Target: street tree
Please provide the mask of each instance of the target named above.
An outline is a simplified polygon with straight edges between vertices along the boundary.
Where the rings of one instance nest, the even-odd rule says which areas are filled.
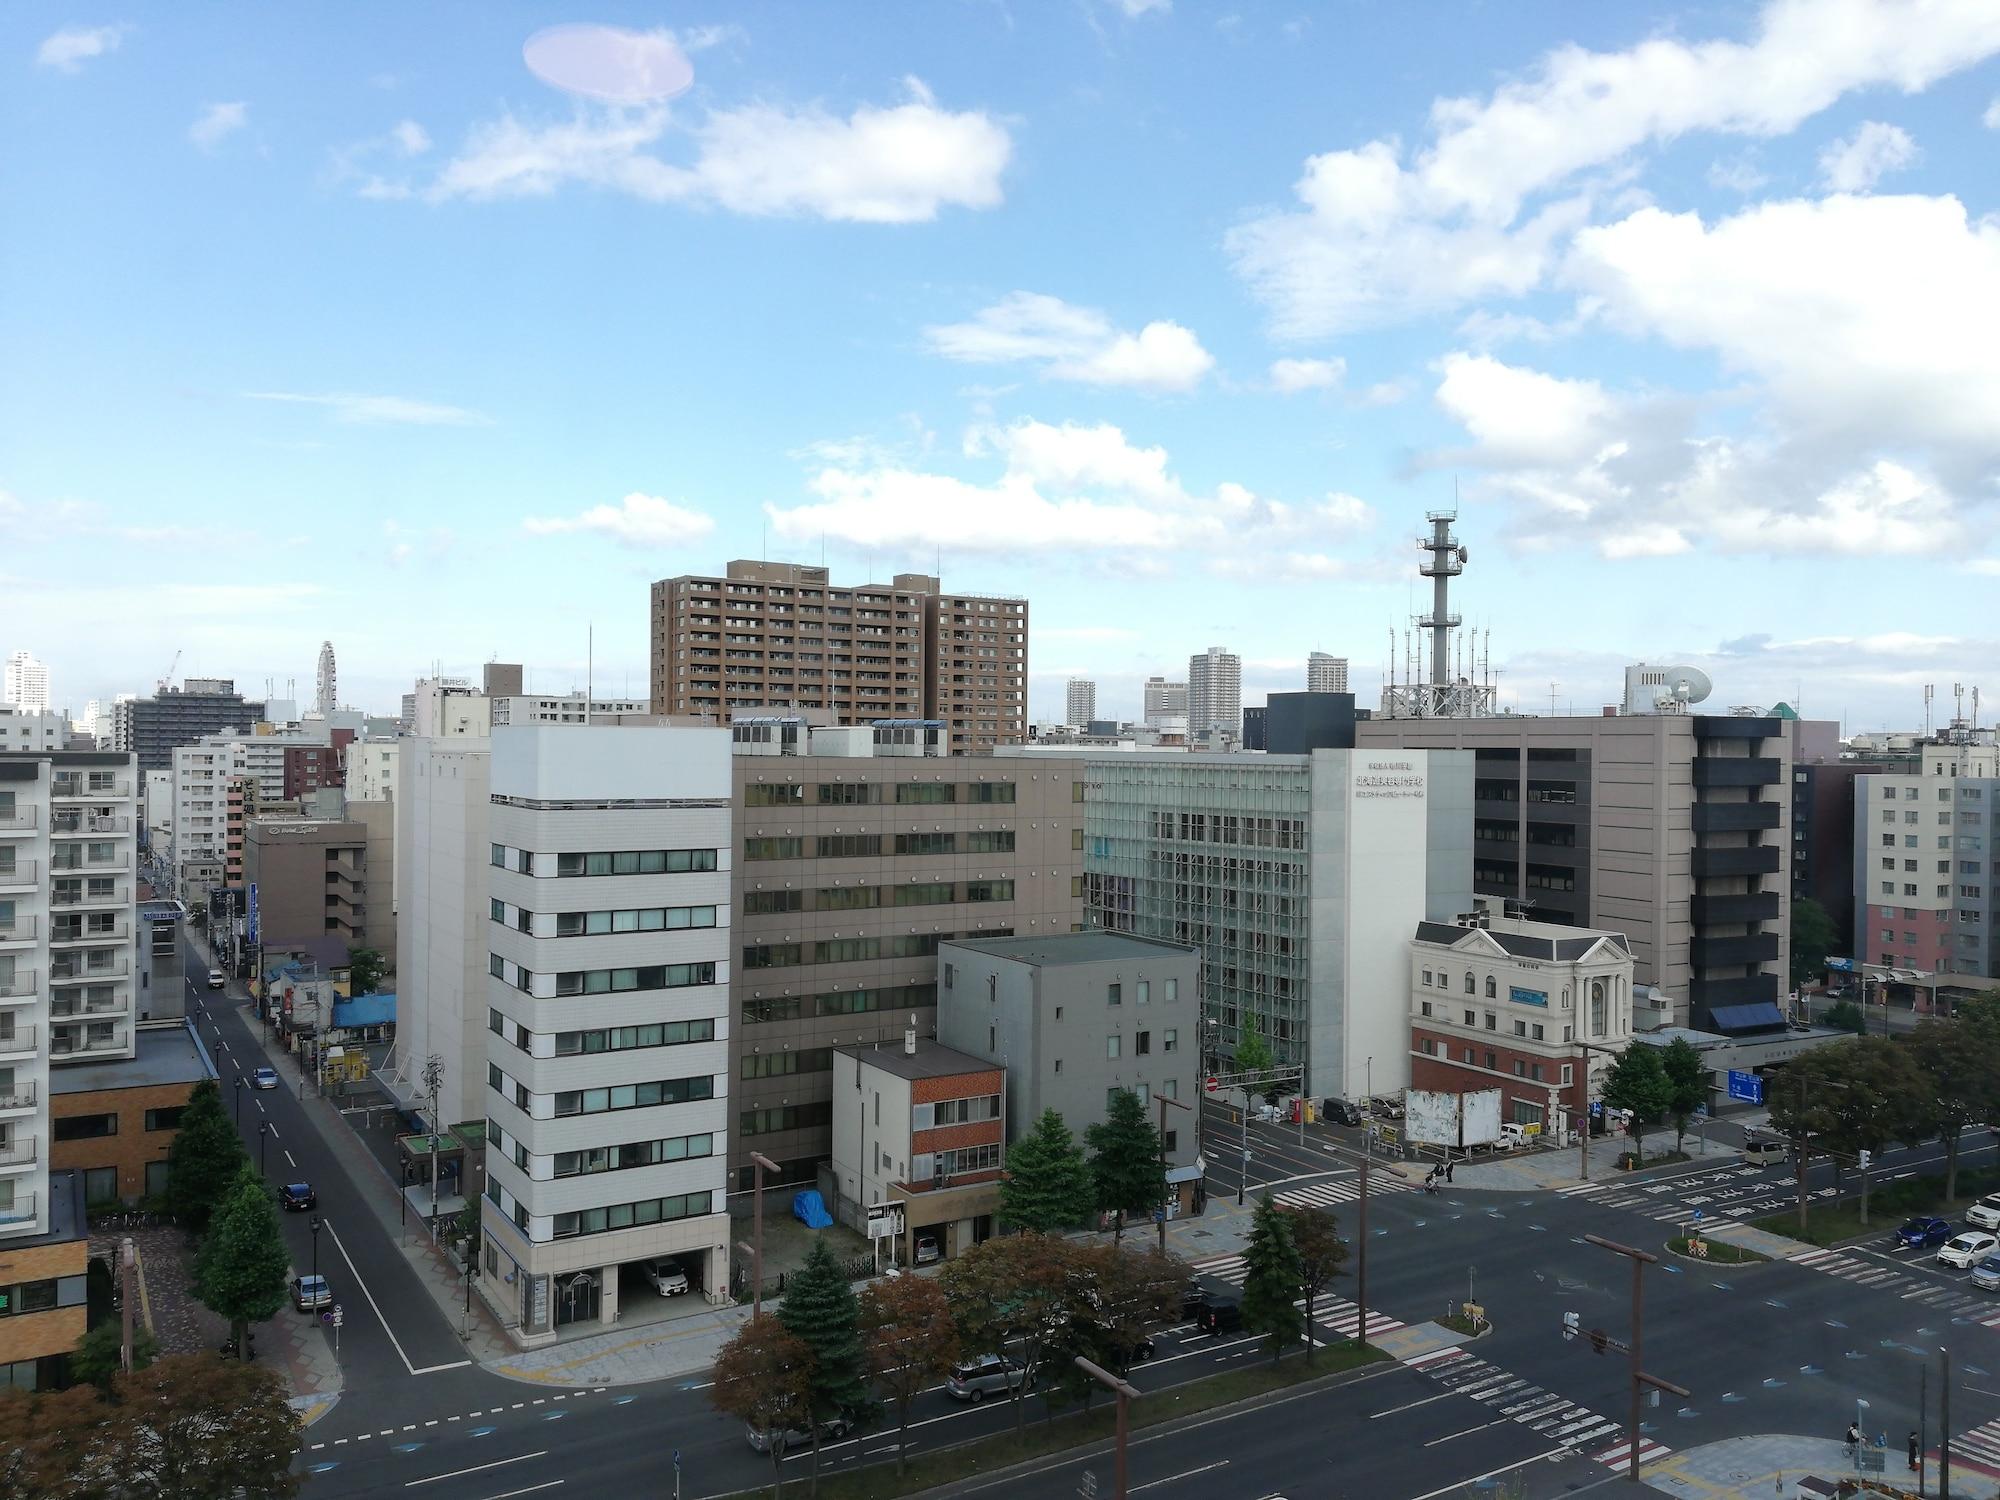
[[[1858,1036],[1866,1032],[1866,1018],[1860,1007],[1852,1001],[1843,999],[1837,1002],[1821,1014],[1821,1023],[1831,1028],[1848,1031]]]
[[[301,1425],[282,1380],[274,1371],[205,1353],[165,1357],[143,1370],[116,1378],[110,1432],[117,1446],[118,1500],[180,1500],[192,1496],[235,1496],[245,1500],[276,1500],[296,1494],[300,1478],[292,1471]]]
[[[1708,1069],[1699,1052],[1683,1037],[1676,1036],[1662,1053],[1660,1062],[1667,1089],[1666,1113],[1673,1121],[1676,1132],[1675,1153],[1683,1151],[1685,1132],[1689,1123],[1708,1102]]]
[[[239,1358],[247,1355],[247,1325],[273,1317],[286,1303],[288,1260],[270,1191],[247,1162],[213,1216],[195,1257],[194,1291],[199,1301],[230,1322]]]
[[[859,1302],[822,1234],[815,1237],[803,1265],[789,1276],[777,1312],[778,1321],[812,1350],[810,1389],[813,1413],[812,1438],[814,1490],[818,1471],[821,1423],[837,1414],[859,1418],[870,1404],[863,1376]]]
[[[1252,1020],[1245,1020],[1234,1056],[1234,1065],[1238,1073],[1250,1080],[1264,1080],[1277,1068],[1276,1058],[1260,1027]],[[1276,1104],[1282,1086],[1274,1079],[1262,1083],[1248,1082],[1244,1084],[1246,1097],[1253,1092],[1261,1092],[1267,1104]]]
[[[114,1446],[103,1438],[109,1412],[94,1385],[82,1384],[63,1391],[31,1393],[18,1390],[0,1392],[0,1494],[11,1500],[112,1500],[117,1469]]]
[[[1138,1347],[1151,1331],[1175,1320],[1191,1278],[1183,1264],[1155,1253],[1127,1251],[1118,1246],[1099,1243],[1077,1247],[1077,1272],[1086,1293],[1084,1318],[1096,1337],[1098,1364],[1122,1374],[1128,1370]]]
[[[184,1228],[197,1235],[205,1229],[217,1205],[223,1200],[248,1159],[214,1080],[203,1079],[191,1092],[170,1151],[167,1188],[168,1204]]]
[[[1929,1018],[1919,1022],[1902,1042],[1908,1056],[1924,1080],[1918,1103],[1927,1135],[1940,1137],[1946,1150],[1946,1200],[1955,1199],[1960,1145],[1963,1132],[1972,1123],[1993,1120],[2000,1111],[2000,1029],[1975,1022]]]
[[[1134,1090],[1120,1088],[1111,1094],[1105,1120],[1089,1127],[1085,1137],[1094,1154],[1090,1162],[1097,1210],[1114,1213],[1114,1243],[1120,1242],[1127,1213],[1150,1214],[1163,1205],[1167,1193],[1159,1132]]]
[[[1645,1043],[1635,1041],[1625,1048],[1606,1075],[1601,1095],[1607,1104],[1631,1112],[1630,1128],[1636,1160],[1643,1164],[1643,1133],[1658,1123],[1667,1110],[1671,1094],[1658,1049]]]
[[[1080,1284],[1072,1273],[1081,1247],[1052,1234],[1024,1233],[985,1240],[948,1263],[940,1275],[966,1354],[1003,1354],[1014,1348],[1027,1367],[1027,1376],[1012,1392],[1018,1429],[1025,1425],[1025,1401],[1052,1337],[1065,1334],[1074,1312]]]
[[[959,1354],[959,1337],[946,1295],[934,1277],[901,1275],[871,1281],[860,1294],[860,1325],[866,1369],[877,1390],[895,1405],[898,1417],[897,1472],[905,1471],[910,1402],[949,1371]]]
[[[1849,1068],[1842,1054],[1862,1043],[1860,1038],[1824,1045],[1793,1059],[1767,1081],[1766,1095],[1771,1129],[1791,1140],[1799,1225],[1802,1232],[1808,1227],[1807,1167],[1814,1141],[1825,1145],[1834,1141],[1841,1130],[1840,1095],[1847,1089]]]
[[[1799,990],[1823,977],[1827,958],[1838,940],[1838,933],[1832,918],[1821,903],[1811,897],[1802,897],[1792,901],[1790,923],[1790,981],[1792,990]]]
[[[1905,1044],[1878,1037],[1863,1037],[1820,1050],[1832,1054],[1829,1064],[1835,1080],[1846,1086],[1831,1093],[1827,1145],[1844,1155],[1859,1159],[1863,1153],[1876,1154],[1893,1142],[1913,1142],[1930,1134],[1925,1098],[1928,1082]],[[1868,1224],[1870,1171],[1861,1169],[1860,1224]]]
[[[815,1423],[812,1394],[813,1356],[811,1348],[774,1317],[744,1323],[719,1352],[712,1369],[711,1404],[723,1413],[743,1421],[750,1429],[769,1435],[774,1498],[782,1492],[785,1431],[802,1431]]]
[[[359,948],[349,951],[350,992],[355,995],[371,994],[377,992],[387,971],[387,961],[380,951],[369,948]]]
[[[1245,1253],[1245,1277],[1242,1304],[1244,1327],[1265,1337],[1275,1366],[1287,1344],[1301,1338],[1300,1312],[1296,1304],[1304,1282],[1303,1264],[1293,1235],[1291,1216],[1277,1206],[1268,1192],[1258,1200]]]
[[[1349,1246],[1339,1233],[1336,1216],[1328,1210],[1312,1207],[1285,1209],[1290,1220],[1293,1242],[1299,1257],[1301,1294],[1307,1305],[1304,1327],[1307,1364],[1312,1365],[1316,1340],[1312,1313],[1320,1294],[1330,1281],[1342,1273],[1349,1254]],[[1357,1341],[1366,1343],[1365,1329],[1357,1329]]]
[[[1095,1200],[1095,1185],[1083,1151],[1059,1113],[1048,1108],[1025,1137],[1007,1153],[1006,1172],[1000,1187],[999,1217],[1004,1226],[1039,1234],[1056,1234],[1073,1228],[1089,1220]]]
[[[106,1392],[110,1392],[115,1378],[123,1369],[123,1329],[120,1319],[109,1318],[87,1331],[69,1357],[69,1372],[74,1379],[88,1382]],[[153,1334],[141,1324],[135,1323],[133,1329],[133,1358],[135,1370],[143,1370],[159,1357],[159,1345]]]

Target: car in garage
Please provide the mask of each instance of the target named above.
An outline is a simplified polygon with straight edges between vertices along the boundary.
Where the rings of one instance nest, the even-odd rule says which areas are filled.
[[[292,1299],[296,1308],[304,1313],[330,1308],[334,1301],[329,1282],[322,1275],[310,1274],[293,1278],[291,1283]]]
[[[2000,1236],[1990,1231],[1969,1230],[1960,1233],[1939,1247],[1935,1259],[1938,1264],[1966,1269],[2000,1248]]]
[[[277,1088],[279,1081],[276,1071],[268,1066],[260,1066],[254,1070],[251,1081],[253,1087],[260,1090]]]
[[[914,1242],[914,1264],[923,1265],[937,1263],[942,1257],[942,1247],[941,1236],[935,1232],[924,1232],[917,1235]]]
[[[279,1194],[281,1209],[293,1212],[310,1210],[316,1206],[316,1193],[309,1182],[295,1182],[282,1185]]]
[[[647,1262],[645,1270],[648,1282],[661,1297],[669,1297],[687,1294],[690,1290],[691,1284],[686,1271],[678,1261],[671,1258],[661,1258]]]
[[[1918,1216],[1907,1220],[1895,1231],[1894,1245],[1899,1248],[1928,1248],[1940,1245],[1952,1237],[1954,1231],[1949,1221],[1934,1217]]]

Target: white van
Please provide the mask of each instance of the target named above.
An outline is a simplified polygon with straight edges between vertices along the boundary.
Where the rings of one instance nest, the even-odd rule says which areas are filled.
[[[1741,1153],[1745,1161],[1759,1166],[1786,1161],[1791,1153],[1789,1143],[1781,1139],[1767,1136],[1747,1135]]]

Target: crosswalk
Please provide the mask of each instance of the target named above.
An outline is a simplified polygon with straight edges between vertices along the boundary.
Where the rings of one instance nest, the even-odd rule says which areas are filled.
[[[1867,1287],[1899,1291],[1904,1300],[1915,1301],[1951,1315],[1955,1320],[2000,1329],[2000,1307],[1991,1296],[1962,1291],[1960,1284],[1935,1282],[1857,1255],[1817,1248],[1801,1251],[1789,1257],[1790,1262]]]
[[[1360,1194],[1358,1178],[1343,1178],[1337,1180],[1281,1190],[1274,1195],[1275,1201],[1282,1206],[1297,1208],[1329,1208],[1358,1201]],[[1371,1197],[1387,1193],[1412,1191],[1417,1185],[1395,1173],[1376,1172],[1371,1174],[1369,1189]]]
[[[1771,1181],[1761,1167],[1746,1165],[1722,1168],[1690,1178],[1676,1178],[1637,1184],[1622,1180],[1576,1182],[1556,1189],[1557,1195],[1640,1213],[1655,1221],[1684,1228],[1698,1220],[1712,1222],[1721,1217],[1739,1220],[1778,1211],[1794,1200],[1788,1192]],[[1831,1194],[1832,1188],[1815,1195]]]
[[[1632,1443],[1619,1436],[1624,1430],[1621,1424],[1493,1365],[1461,1348],[1436,1349],[1413,1357],[1405,1363],[1455,1393],[1474,1400],[1563,1446],[1586,1454],[1595,1461],[1615,1469],[1628,1463]],[[1642,1465],[1669,1455],[1671,1448],[1642,1435],[1639,1456]]]
[[[1343,1338],[1357,1337],[1359,1309],[1355,1303],[1329,1293],[1321,1293],[1314,1301],[1312,1315],[1314,1322]],[[1209,1260],[1195,1263],[1193,1270],[1240,1288],[1248,1275],[1243,1254],[1217,1256]],[[1367,1338],[1371,1340],[1406,1326],[1402,1321],[1371,1309],[1367,1320]],[[1297,1299],[1296,1305],[1304,1309],[1304,1299]]]
[[[1950,1446],[1954,1467],[1969,1461],[1994,1474],[2000,1474],[2000,1418],[1951,1437]]]

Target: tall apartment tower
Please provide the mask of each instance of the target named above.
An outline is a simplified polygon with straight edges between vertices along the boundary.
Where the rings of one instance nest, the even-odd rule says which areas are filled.
[[[1307,691],[1312,692],[1324,692],[1345,693],[1349,691],[1348,659],[1314,651],[1309,656],[1307,667]]]
[[[266,705],[261,701],[245,701],[232,680],[187,678],[179,688],[169,687],[151,697],[118,702],[114,710],[114,750],[136,754],[140,771],[165,770],[171,766],[174,747],[194,744],[205,736],[231,729],[247,735],[264,716]]]
[[[1188,687],[1186,682],[1173,682],[1158,676],[1151,676],[1146,679],[1143,690],[1143,715],[1148,727],[1159,729],[1177,720],[1184,728],[1188,710]]]
[[[1188,730],[1191,736],[1212,730],[1238,734],[1241,726],[1241,657],[1220,647],[1210,647],[1206,652],[1190,657],[1187,689],[1188,701]]]
[[[888,585],[833,586],[824,566],[737,560],[719,577],[689,575],[658,581],[652,587],[651,707],[658,714],[708,715],[723,723],[741,711],[822,710],[844,724],[866,724],[886,717],[943,721],[952,754],[982,753],[1026,738],[1027,604],[1025,599],[946,593],[934,575],[897,574]]]
[[[132,756],[110,752],[0,753],[0,1244],[49,1232],[50,1066],[131,1057],[135,1049],[135,769]]]
[[[623,1265],[675,1258],[712,1302],[727,1295],[730,1222],[724,1202],[729,1101],[730,736],[722,729],[660,725],[538,726],[501,729],[492,736],[485,1108],[488,1121],[486,1271],[478,1285],[520,1343],[550,1342],[567,1322],[615,1323]]]
[[[0,700],[18,707],[45,713],[51,708],[48,667],[25,650],[16,650],[5,659],[4,678],[0,678]]]
[[[1073,677],[1068,680],[1066,694],[1066,714],[1065,723],[1076,726],[1087,726],[1096,718],[1096,685],[1094,681]]]

